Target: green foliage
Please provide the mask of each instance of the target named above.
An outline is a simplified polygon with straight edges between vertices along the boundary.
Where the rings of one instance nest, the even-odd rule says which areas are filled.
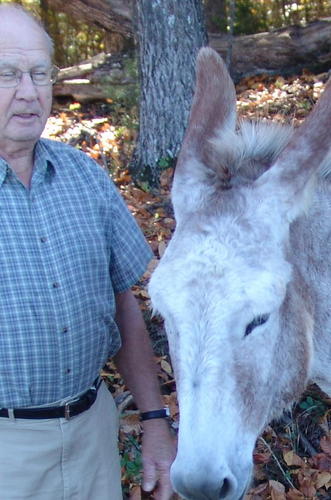
[[[212,16],[211,21],[213,25],[217,30],[217,31],[221,33],[225,33],[227,30],[227,21],[224,17],[216,16]]]
[[[264,4],[260,2],[255,1],[251,0],[236,0],[236,9],[234,29],[234,35],[248,34],[252,34],[268,30],[267,15]]]
[[[136,170],[134,166],[134,160],[132,163],[131,170],[132,177],[136,185],[142,190],[146,192],[152,192],[154,188],[158,188],[160,185],[160,177],[163,171],[175,166],[175,159],[170,155],[166,155],[168,156],[161,157],[157,162],[155,166],[146,165]]]
[[[64,67],[76,64],[97,54],[105,50],[105,44],[106,34],[105,30],[97,28],[82,22],[62,12],[59,12],[51,8],[51,1],[45,2],[41,0],[22,0],[20,3],[35,15],[40,18],[49,34],[54,39],[55,53],[55,62],[59,67]],[[8,0],[0,0],[1,3]],[[9,0],[13,2],[18,0]]]
[[[308,396],[307,397],[307,398],[299,403],[299,407],[306,412],[317,418],[324,415],[327,409],[326,405],[321,401],[313,398],[314,397]]]
[[[313,21],[322,17],[327,17],[331,15],[331,5],[330,0],[227,0],[219,1],[215,5],[213,0],[203,0],[205,7],[207,26],[212,26],[212,31],[227,32],[229,29],[230,22],[231,2],[235,3],[234,35],[251,34],[266,31],[273,29],[295,24],[304,24]]]
[[[124,73],[132,83],[121,84],[119,79],[118,84],[112,75],[112,83],[110,83],[109,78],[105,77],[102,84],[107,90],[107,95],[112,101],[112,107],[119,120],[121,126],[132,129],[138,129],[138,106],[140,90],[138,80],[138,73],[137,60],[134,58],[128,58],[124,60],[123,75]]]
[[[139,444],[137,438],[132,435],[127,435],[124,442],[125,448],[121,452],[121,458],[122,478],[124,483],[127,484],[131,483],[138,484],[140,483],[142,467],[141,449]]]
[[[172,156],[168,155],[168,156],[160,158],[158,162],[157,163],[158,170],[161,171],[171,167],[174,165],[174,159]]]

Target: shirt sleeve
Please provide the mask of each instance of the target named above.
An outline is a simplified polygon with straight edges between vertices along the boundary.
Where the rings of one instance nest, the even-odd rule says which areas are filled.
[[[112,219],[111,224],[112,228],[111,239],[110,275],[115,293],[119,293],[128,289],[138,281],[141,276],[145,271],[148,264],[152,257],[152,252],[132,214],[129,211],[123,199],[114,187],[111,207]]]
[[[93,160],[83,153],[72,148],[66,149],[72,155],[74,155],[72,162],[76,169],[77,163],[80,165],[79,174],[84,176],[84,180],[93,194],[100,200],[102,198],[102,205],[105,209],[105,229],[109,254],[109,271],[114,293],[119,293],[129,289],[137,282],[145,271],[149,262],[152,258],[153,254],[138,225],[133,216],[128,209],[123,199],[114,183],[106,172]]]

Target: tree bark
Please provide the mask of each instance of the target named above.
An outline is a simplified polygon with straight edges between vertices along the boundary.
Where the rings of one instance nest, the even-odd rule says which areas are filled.
[[[193,92],[196,54],[199,48],[207,43],[207,37],[204,27],[201,0],[187,0],[183,2],[171,0],[137,0],[137,34],[139,50],[141,96],[140,97],[140,124],[138,141],[131,165],[131,171],[135,180],[139,182],[148,181],[151,185],[157,182],[162,162],[166,167],[167,161],[177,156],[186,125]]]

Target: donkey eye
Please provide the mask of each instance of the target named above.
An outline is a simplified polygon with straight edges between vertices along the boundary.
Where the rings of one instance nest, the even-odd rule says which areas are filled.
[[[267,322],[269,318],[269,314],[264,314],[266,315],[261,315],[254,318],[252,322],[251,322],[246,326],[245,335],[246,336],[250,334],[255,328],[262,325]]]

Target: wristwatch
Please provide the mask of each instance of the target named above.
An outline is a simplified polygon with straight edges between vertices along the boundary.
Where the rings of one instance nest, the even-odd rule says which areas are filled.
[[[166,418],[170,416],[169,408],[167,407],[165,407],[165,408],[157,410],[155,410],[144,412],[141,413],[140,418],[143,421],[149,420],[151,419]]]

